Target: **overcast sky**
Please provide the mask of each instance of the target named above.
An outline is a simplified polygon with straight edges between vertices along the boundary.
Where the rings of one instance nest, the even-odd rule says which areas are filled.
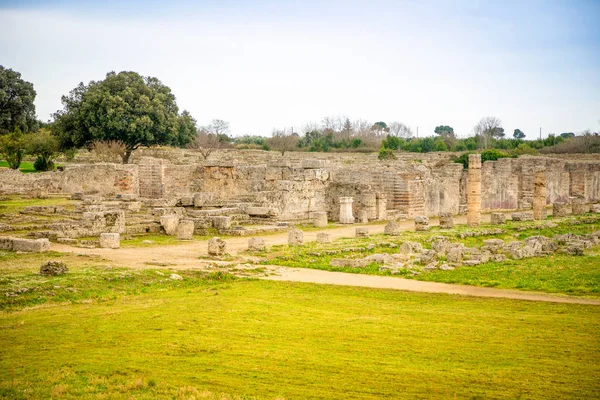
[[[80,83],[103,79],[108,71],[130,70],[156,77],[172,89],[181,110],[188,109],[202,126],[216,117],[230,122],[233,135],[270,135],[273,129],[294,126],[296,130],[309,121],[319,121],[325,116],[345,115],[370,121],[403,122],[424,136],[432,133],[436,125],[451,125],[460,136],[469,135],[479,118],[490,115],[500,118],[508,134],[518,127],[532,138],[554,132],[600,130],[600,1],[511,1],[507,0],[489,1],[309,1],[101,1],[0,1],[0,64],[21,72],[24,79],[33,83],[37,92],[36,107],[39,118],[46,121],[61,106],[60,97]]]

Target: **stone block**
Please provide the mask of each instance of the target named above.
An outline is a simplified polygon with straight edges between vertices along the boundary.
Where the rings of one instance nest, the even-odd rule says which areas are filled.
[[[36,253],[43,252],[50,250],[50,243],[48,239],[33,239],[13,238],[13,251],[32,252]]]
[[[571,203],[572,213],[574,215],[581,215],[586,213],[589,212],[590,208],[588,204],[586,204],[585,199],[581,198],[574,198]]]
[[[208,254],[211,256],[220,256],[225,255],[227,250],[227,246],[225,241],[218,237],[214,237],[208,241]]]
[[[385,235],[398,236],[401,234],[401,225],[394,221],[391,221],[385,226],[384,231]]]
[[[121,208],[128,211],[135,212],[139,212],[141,209],[142,203],[138,201],[134,201],[130,202],[125,202],[120,205]]]
[[[429,230],[429,218],[425,216],[416,216],[414,220],[415,224],[415,230],[418,231],[425,231]]]
[[[461,264],[463,260],[464,252],[464,250],[462,246],[456,246],[450,248],[447,253],[447,260],[449,263],[456,264]]]
[[[343,224],[352,224],[356,221],[352,213],[352,209],[353,197],[339,197],[340,207],[340,213],[339,222]]]
[[[262,238],[249,238],[248,243],[248,250],[251,251],[263,251],[266,249],[265,240]]]
[[[594,204],[590,205],[590,211],[593,213],[600,213],[600,204]]]
[[[212,218],[212,223],[214,228],[218,230],[223,230],[230,229],[231,227],[232,221],[231,217],[227,216],[216,216]]]
[[[262,207],[250,206],[252,207],[247,207],[245,211],[248,215],[253,216],[266,217],[270,216],[274,214],[270,208],[268,207]]]
[[[14,238],[8,237],[0,237],[0,250],[13,250],[13,244]]]
[[[360,210],[358,213],[358,218],[360,223],[367,223],[369,222],[368,215],[368,211],[366,210]]]
[[[302,245],[303,243],[303,231],[297,229],[293,229],[288,232],[288,245],[293,246]]]
[[[118,233],[125,233],[125,214],[124,210],[110,210],[104,212],[105,228],[105,232]]]
[[[491,213],[491,224],[496,225],[500,225],[505,223],[505,221],[506,217],[504,213],[498,212],[495,212]]]
[[[314,159],[303,159],[302,162],[302,168],[307,169],[318,169],[325,168],[327,163],[326,160]]]
[[[331,243],[332,241],[332,235],[329,233],[323,232],[319,232],[321,233],[317,233],[317,237],[316,239],[318,243]]]
[[[519,213],[514,213],[511,215],[511,219],[514,221],[532,221],[534,220],[533,215],[533,213],[527,212],[517,212]]]
[[[327,212],[314,212],[313,215],[313,225],[316,227],[321,227],[319,228],[326,227],[328,226]]]
[[[186,219],[187,220],[182,220],[178,223],[176,234],[177,232],[177,239],[182,240],[192,240],[195,228],[194,220],[190,220]]]
[[[454,223],[452,214],[448,212],[444,212],[439,214],[439,224],[440,228],[445,229],[450,229],[454,227]]]
[[[56,261],[48,261],[40,266],[40,275],[53,276],[62,275],[68,273],[68,268],[66,264],[62,262]]]
[[[194,207],[201,207],[205,205],[207,203],[214,200],[216,198],[216,194],[212,192],[202,192],[198,193],[194,193],[193,198],[193,203]]]
[[[360,227],[355,229],[355,236],[358,237],[369,237],[369,232],[368,228],[364,227]]]
[[[330,266],[335,267],[344,267],[359,268],[363,268],[367,266],[370,262],[369,260],[363,259],[354,259],[342,258],[338,258],[336,259],[332,259],[330,262]]]
[[[171,236],[176,235],[177,231],[177,228],[179,224],[179,219],[180,219],[178,215],[164,215],[160,217],[160,223],[166,234]]]
[[[120,234],[118,233],[101,233],[100,236],[99,243],[101,248],[119,249],[120,245]]]
[[[184,196],[180,198],[178,203],[183,207],[189,207],[194,205],[194,196],[192,195],[188,196]]]
[[[118,200],[125,201],[134,201],[138,200],[138,195],[134,194],[128,194],[122,193],[124,194],[117,194],[116,197]]]

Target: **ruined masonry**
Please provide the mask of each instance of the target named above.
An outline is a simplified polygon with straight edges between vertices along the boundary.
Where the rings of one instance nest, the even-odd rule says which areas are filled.
[[[471,154],[468,156],[469,162],[468,169],[467,192],[467,224],[472,227],[480,225],[481,221],[481,154]]]

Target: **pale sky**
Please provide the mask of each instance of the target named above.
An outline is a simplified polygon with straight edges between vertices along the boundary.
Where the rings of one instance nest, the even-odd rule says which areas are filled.
[[[504,1],[315,1],[311,0],[281,1],[106,1],[0,1],[0,64],[21,72],[24,79],[35,84],[37,116],[43,120],[62,107],[60,99],[79,83],[103,79],[107,72],[129,70],[156,77],[173,90],[180,110],[188,109],[202,126],[217,118],[230,121],[232,135],[270,135],[274,128],[299,128],[309,121],[319,121],[325,116],[345,115],[370,121],[403,122],[424,136],[432,134],[436,125],[451,125],[460,136],[467,136],[482,116],[500,117],[509,136],[518,127],[531,138],[552,133],[600,129],[600,1]]]

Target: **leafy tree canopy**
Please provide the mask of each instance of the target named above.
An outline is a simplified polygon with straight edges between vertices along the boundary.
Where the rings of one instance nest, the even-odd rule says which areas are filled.
[[[17,129],[25,133],[37,130],[37,124],[34,101],[36,94],[32,83],[23,80],[20,73],[4,67],[0,64],[0,135],[6,134],[14,131]]]
[[[525,138],[525,133],[523,132],[519,129],[515,129],[513,135],[514,138],[517,139],[521,139]]]
[[[178,109],[175,98],[170,89],[154,77],[144,77],[135,72],[109,72],[103,81],[92,81],[87,85],[81,83],[66,96],[62,97],[63,109],[54,114],[55,122],[54,129],[60,137],[62,148],[82,147],[96,141],[120,141],[127,147],[123,163],[127,163],[132,152],[140,146],[165,145],[183,146],[190,142],[196,131],[196,122],[187,111],[178,116]]]
[[[440,125],[435,128],[434,132],[439,135],[443,135],[445,134],[450,135],[454,135],[454,131],[452,127]]]

